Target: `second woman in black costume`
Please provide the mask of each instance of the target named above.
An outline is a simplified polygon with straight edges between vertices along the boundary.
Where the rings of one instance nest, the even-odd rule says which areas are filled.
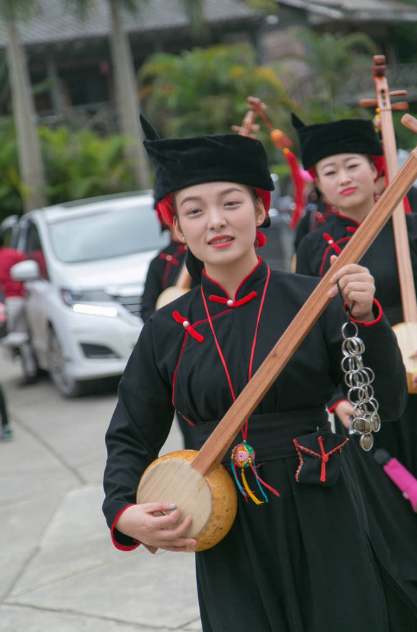
[[[344,120],[323,124],[306,126],[293,115],[293,123],[298,133],[303,164],[314,175],[316,184],[329,202],[337,208],[337,212],[327,224],[306,236],[297,249],[297,273],[322,277],[330,267],[332,258],[342,251],[374,204],[374,190],[375,182],[384,166],[382,160],[383,148],[370,120]],[[397,576],[417,604],[417,517],[409,504],[375,461],[372,453],[363,453],[353,437],[348,447],[361,478],[373,534],[373,544],[383,555],[386,565],[394,569]],[[390,219],[363,257],[361,264],[369,268],[375,280],[376,294],[392,326],[403,321],[400,289],[392,223]],[[386,423],[375,437],[375,448],[384,448],[417,476],[417,395],[409,395],[407,409],[398,421]],[[332,398],[330,408],[339,418],[345,427],[349,426],[352,407],[340,390]],[[417,215],[406,215],[413,270],[417,279]]]

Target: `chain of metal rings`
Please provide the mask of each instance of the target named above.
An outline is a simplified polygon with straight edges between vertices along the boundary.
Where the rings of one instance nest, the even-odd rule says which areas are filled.
[[[378,411],[379,405],[374,395],[372,384],[374,377],[374,372],[368,367],[364,367],[362,356],[365,350],[365,346],[358,334],[358,329],[355,323],[348,321],[342,327],[342,335],[343,339],[342,348],[343,357],[341,363],[345,382],[349,389],[347,396],[353,408],[349,434],[361,435],[359,441],[361,448],[365,451],[370,451],[374,443],[373,432],[380,431],[381,423]],[[349,330],[354,332],[349,336]]]

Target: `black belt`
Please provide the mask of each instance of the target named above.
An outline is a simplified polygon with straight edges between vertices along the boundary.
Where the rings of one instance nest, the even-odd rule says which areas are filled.
[[[325,432],[331,432],[327,411],[323,408],[317,409],[305,409],[277,412],[273,413],[252,415],[249,419],[247,442],[255,449],[257,462],[293,457],[297,454],[293,442],[294,438],[312,433],[318,430]],[[200,449],[215,428],[219,424],[219,420],[199,423],[191,427],[191,435],[195,449]],[[242,442],[242,436],[240,432],[231,445],[223,461],[224,465],[230,463],[230,452],[232,447]]]

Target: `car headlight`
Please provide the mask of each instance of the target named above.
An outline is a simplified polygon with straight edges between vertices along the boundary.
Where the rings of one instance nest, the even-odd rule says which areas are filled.
[[[74,311],[73,312],[91,315],[104,316],[113,318],[118,316],[118,309],[116,305],[106,305],[106,303],[112,303],[113,299],[108,294],[102,290],[92,290],[74,291],[65,289],[61,289],[61,297],[64,303]]]

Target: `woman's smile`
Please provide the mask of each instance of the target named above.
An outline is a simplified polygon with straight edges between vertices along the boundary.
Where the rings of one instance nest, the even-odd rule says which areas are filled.
[[[344,189],[339,193],[344,196],[349,196],[353,194],[357,191],[357,188],[355,187],[349,187]]]
[[[212,237],[208,242],[209,245],[215,248],[226,248],[230,246],[233,242],[235,238],[228,235],[220,235],[218,236]]]

